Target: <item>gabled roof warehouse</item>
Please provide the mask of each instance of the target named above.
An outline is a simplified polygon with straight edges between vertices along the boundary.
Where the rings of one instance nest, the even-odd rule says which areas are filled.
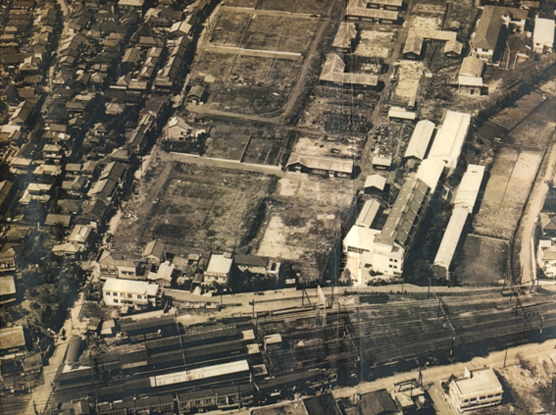
[[[451,263],[465,225],[469,214],[469,211],[465,208],[461,206],[456,206],[453,211],[445,231],[437,253],[434,260],[434,265],[442,266],[447,270]]]
[[[471,213],[473,210],[478,197],[485,171],[485,166],[469,164],[466,172],[463,176],[457,191],[454,201],[454,205],[456,206],[460,205],[466,207]]]
[[[381,205],[376,199],[371,199],[366,201],[356,221],[356,225],[364,227],[370,227],[374,220],[379,210]]]
[[[414,130],[404,156],[406,158],[410,157],[414,157],[420,160],[424,160],[431,139],[434,132],[435,126],[433,122],[426,120],[420,120],[417,124]]]
[[[428,156],[428,158],[440,158],[444,160],[448,168],[452,170],[456,167],[458,161],[466,138],[470,127],[470,114],[451,111],[447,111],[444,121],[437,133]]]
[[[441,176],[444,170],[445,166],[445,162],[438,158],[428,158],[423,160],[416,174],[416,178],[421,180],[431,188],[431,192],[434,192],[436,189]]]
[[[387,245],[393,245],[395,242],[403,247],[410,245],[415,230],[423,215],[423,209],[429,201],[427,199],[430,189],[421,179],[409,179],[404,184],[401,189],[382,230],[376,237],[374,241]]]

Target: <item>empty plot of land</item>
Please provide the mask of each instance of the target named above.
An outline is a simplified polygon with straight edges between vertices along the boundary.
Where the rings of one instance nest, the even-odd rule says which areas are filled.
[[[227,88],[220,90],[209,102],[214,108],[229,110],[240,113],[264,114],[279,110],[284,105],[297,78],[301,63],[297,61],[278,59],[271,59],[249,56],[238,56],[229,77]]]
[[[419,29],[441,29],[442,25],[442,19],[443,15],[435,16],[426,16],[413,15],[411,23],[411,28],[418,30]]]
[[[365,30],[360,31],[361,38],[354,52],[357,55],[368,57],[375,57],[385,59],[391,55],[395,40],[395,33],[391,31]]]
[[[465,241],[461,256],[461,260],[455,271],[455,277],[459,284],[464,286],[469,285],[477,286],[488,285],[497,285],[504,280],[509,249],[509,242],[502,240],[474,235],[468,235]]]
[[[284,139],[274,137],[270,138],[252,137],[244,156],[243,162],[245,163],[260,164],[278,166],[280,163],[280,157],[284,144]]]
[[[235,7],[249,8],[253,8],[257,5],[257,0],[226,0],[225,3],[226,6]]]
[[[328,1],[326,0],[305,0],[301,1],[297,0],[259,0],[257,8],[264,10],[272,10],[295,13],[299,13],[322,14]]]
[[[315,255],[325,253],[331,248],[340,230],[340,219],[350,206],[355,191],[350,185],[349,181],[338,179],[326,179],[318,177],[292,173],[279,181],[277,194],[267,201],[267,212],[265,221],[256,239],[258,246],[256,252],[260,255],[276,256],[287,260],[315,262]]]
[[[249,234],[253,221],[265,198],[273,187],[274,177],[250,172],[244,172],[176,162],[172,162],[171,174],[161,182],[158,178],[159,168],[154,166],[152,181],[141,183],[137,194],[146,194],[153,185],[160,188],[159,197],[145,215],[133,221],[123,219],[116,237],[117,245],[126,248],[127,252],[138,252],[150,239],[159,238],[169,246],[170,251],[174,252],[234,249],[241,245],[245,236]],[[126,212],[139,210],[144,202],[139,198],[130,202],[126,208]]]
[[[249,141],[249,135],[232,133],[230,134],[216,134],[211,136],[207,141],[207,147],[205,154],[207,157],[237,161],[240,162]]]
[[[306,51],[310,44],[318,23],[316,20],[298,19],[290,17],[259,15],[255,13],[253,15],[241,47],[247,49],[288,52],[301,53]]]
[[[234,12],[230,10],[226,10],[220,14],[210,37],[210,43],[217,46],[239,47],[244,34],[250,19],[250,13],[244,13]]]
[[[504,109],[491,118],[491,121],[508,130],[512,129],[536,108],[538,105],[542,103],[542,96],[537,93],[530,93],[532,94],[525,95],[512,105]]]
[[[505,143],[514,144],[531,148],[543,149],[552,135],[556,126],[555,118],[556,108],[556,100],[552,99],[547,99],[530,115],[526,119],[522,124],[516,126],[507,136],[504,140]]]
[[[209,92],[217,91],[227,80],[229,74],[235,59],[235,55],[228,55],[216,53],[212,53],[204,51],[198,58],[195,64],[192,75],[192,84],[196,81],[201,81],[209,85]]]
[[[474,220],[474,229],[478,234],[507,239],[511,238],[516,226],[541,159],[541,153],[536,151],[519,151],[511,148],[503,147],[498,154],[489,178],[480,209]]]
[[[395,90],[395,96],[404,100],[408,100],[415,99],[418,89],[420,80],[423,73],[424,67],[422,62],[418,62],[403,60],[399,66],[398,77],[398,81]]]

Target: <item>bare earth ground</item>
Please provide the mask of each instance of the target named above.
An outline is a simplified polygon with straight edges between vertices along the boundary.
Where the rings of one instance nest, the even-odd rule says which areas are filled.
[[[459,284],[463,286],[470,285],[476,286],[485,285],[494,285],[498,284],[504,280],[509,249],[509,243],[507,241],[474,235],[468,235],[465,241],[461,256],[461,260],[455,272],[455,277]]]
[[[417,96],[417,92],[419,88],[419,83],[425,69],[423,62],[416,61],[402,60],[398,70],[398,79],[394,94],[396,98],[406,103]]]
[[[198,252],[206,250],[223,250],[237,248],[251,228],[253,221],[261,202],[272,190],[275,177],[256,173],[222,169],[191,164],[164,161],[165,154],[161,154],[161,158],[152,165],[146,180],[142,180],[136,193],[125,207],[124,216],[115,237],[116,248],[129,253],[139,253],[148,241],[158,237],[174,250]],[[133,215],[130,219],[128,214],[137,215],[137,220]]]
[[[215,26],[211,33],[211,36],[209,40],[211,44],[218,46],[239,47],[248,24],[250,20],[250,13],[241,13],[239,12],[235,13],[227,9],[219,15]]]
[[[339,236],[341,220],[345,215],[351,204],[355,190],[352,183],[347,180],[323,178],[294,173],[289,173],[279,181],[276,195],[268,200],[264,224],[254,241],[257,254],[262,255],[275,256],[294,261],[314,262],[316,253],[326,252],[332,245],[333,239]]]
[[[320,14],[324,12],[324,8],[326,4],[326,0],[305,0],[301,1],[297,0],[260,0],[258,3],[257,8],[263,10],[270,10],[283,11],[295,13],[303,13]]]
[[[367,57],[376,57],[385,59],[389,57],[393,48],[396,36],[395,32],[391,31],[367,30],[361,30],[360,35],[361,39],[356,47],[354,54]]]

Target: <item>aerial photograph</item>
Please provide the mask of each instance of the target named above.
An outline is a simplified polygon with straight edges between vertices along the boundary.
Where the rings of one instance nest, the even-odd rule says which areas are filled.
[[[187,415],[556,415],[556,0],[1,0],[0,9],[0,415]]]

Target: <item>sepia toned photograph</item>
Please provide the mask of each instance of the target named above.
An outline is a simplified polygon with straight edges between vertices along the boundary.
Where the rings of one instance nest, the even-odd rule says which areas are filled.
[[[556,415],[556,2],[552,0],[1,0],[0,9],[0,415]]]

